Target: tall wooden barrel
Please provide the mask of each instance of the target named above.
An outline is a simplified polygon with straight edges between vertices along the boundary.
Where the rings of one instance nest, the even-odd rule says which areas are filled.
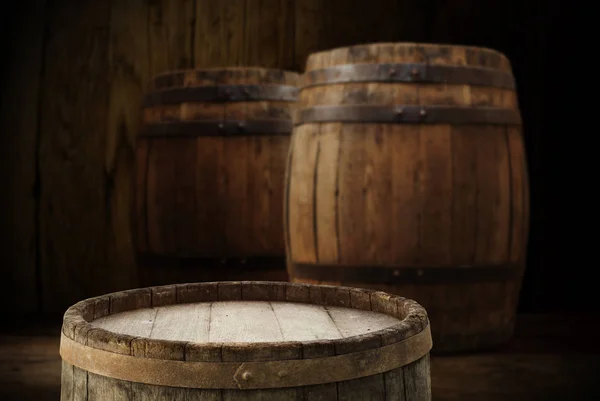
[[[167,72],[154,79],[152,88],[143,100],[142,127],[137,140],[136,157],[136,241],[142,284],[149,285],[208,280],[275,279],[286,280],[283,223],[283,204],[285,164],[292,129],[291,112],[297,99],[297,74],[282,69],[240,68],[202,69]]]
[[[426,307],[433,325],[434,352],[480,349],[501,344],[511,338],[523,273],[528,229],[528,179],[517,96],[509,59],[497,51],[475,47],[406,43],[382,43],[339,48],[310,55],[301,87],[288,165],[285,216],[289,259],[288,272],[293,282],[324,283],[374,288],[411,297]]]
[[[60,353],[63,360],[61,401],[72,401],[84,398],[88,401],[212,400],[357,400],[431,401],[429,354],[432,343],[426,311],[414,301],[381,292],[340,287],[268,282],[216,282],[174,285],[131,290],[85,300],[73,306],[65,313],[61,338]]]

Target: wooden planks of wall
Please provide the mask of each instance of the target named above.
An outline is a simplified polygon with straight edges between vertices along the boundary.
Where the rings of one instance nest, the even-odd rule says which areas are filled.
[[[36,199],[38,192],[36,178],[39,98],[38,94],[42,68],[42,54],[44,27],[44,14],[45,0],[35,0],[23,5],[11,5],[4,11],[3,20],[5,46],[3,65],[0,117],[0,194],[0,231],[3,235],[0,250],[0,268],[3,272],[2,277],[3,289],[0,293],[0,304],[11,310],[15,308],[19,314],[28,314],[37,312],[39,305],[37,272],[36,237]],[[18,41],[21,46],[10,46]]]
[[[49,27],[60,32],[48,42],[46,51],[47,67],[43,90],[46,96],[66,95],[59,103],[44,98],[44,115],[40,161],[42,168],[42,238],[41,251],[44,312],[58,312],[79,299],[137,285],[137,270],[134,256],[132,207],[133,197],[132,184],[134,160],[134,142],[138,129],[141,98],[152,76],[167,69],[183,68],[191,66],[191,47],[193,12],[193,2],[183,0],[175,2],[163,1],[128,0],[111,3],[89,0],[78,4],[78,18],[70,14],[74,8],[55,4],[54,15],[49,17]],[[65,125],[63,113],[76,112]],[[69,97],[69,87],[76,93]],[[57,108],[62,102],[65,106],[63,110]],[[61,51],[66,53],[64,57],[59,56]]]
[[[302,71],[308,54],[333,47],[363,43],[391,41],[429,41],[484,45],[502,50],[520,48],[521,44],[514,32],[507,36],[498,35],[500,24],[487,28],[489,22],[438,0],[416,1],[379,0],[367,3],[358,0],[123,0],[110,2],[102,0],[48,0],[29,2],[16,32],[13,53],[12,84],[3,90],[3,104],[12,99],[12,107],[2,109],[2,120],[10,133],[2,136],[2,149],[14,149],[11,155],[2,158],[3,169],[9,172],[0,184],[9,194],[0,229],[11,238],[1,262],[10,278],[6,306],[13,312],[61,313],[71,304],[83,298],[137,286],[139,272],[135,265],[132,235],[132,180],[134,160],[133,145],[139,124],[139,107],[142,95],[152,76],[167,70],[191,67],[216,67],[228,65],[264,66]],[[462,0],[460,9],[472,9],[474,0]],[[509,14],[520,10],[504,9],[498,1],[495,7]],[[38,199],[33,190],[36,183],[40,183]],[[533,49],[527,57],[536,57]]]
[[[107,284],[112,270],[121,266],[108,266],[107,249],[110,239],[109,231],[111,195],[114,187],[112,178],[105,169],[105,162],[110,73],[108,59],[110,3],[87,0],[77,2],[58,0],[50,3],[47,15],[47,33],[45,53],[45,73],[43,77],[41,93],[41,121],[40,130],[39,177],[41,185],[39,230],[40,236],[39,253],[41,268],[43,311],[57,311],[72,300],[95,293]]]

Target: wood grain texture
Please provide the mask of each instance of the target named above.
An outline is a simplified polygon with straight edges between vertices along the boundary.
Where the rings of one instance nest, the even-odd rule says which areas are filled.
[[[134,147],[135,139],[139,130],[139,109],[141,105],[140,99],[150,79],[148,62],[151,51],[148,35],[138,35],[137,32],[149,32],[149,24],[146,1],[128,0],[113,4],[111,8],[109,54],[110,81],[106,135],[105,163],[104,168],[107,184],[106,205],[110,220],[108,222],[107,265],[103,273],[112,276],[114,288],[124,289],[133,287],[137,281],[133,251],[133,241],[131,207],[133,203],[133,187],[131,181],[133,177],[135,154]]]
[[[293,68],[295,54],[294,41],[295,19],[294,10],[295,2],[291,0],[246,0],[246,18],[244,26],[245,30],[244,35],[245,42],[244,47],[244,61],[246,65],[288,69]]]
[[[220,362],[259,362],[321,358],[376,349],[410,339],[428,327],[426,311],[413,301],[380,292],[356,289],[263,282],[220,282],[201,284],[186,284],[126,291],[80,302],[69,309],[65,315],[63,334],[84,347],[153,360]],[[332,397],[349,400],[431,400],[428,353],[415,355],[411,362],[377,375],[316,385],[236,390],[169,387],[122,380],[98,375],[67,363],[63,363],[61,401],[84,398],[91,401],[109,398],[121,401],[166,397],[170,399],[227,400],[259,400],[263,399],[304,400],[328,399]],[[94,318],[98,303],[108,299],[109,315]],[[359,300],[365,297],[371,300],[367,309]],[[351,299],[355,299],[360,309],[351,306]]]
[[[48,11],[48,38],[45,54],[45,73],[42,90],[42,104],[39,163],[41,187],[40,212],[40,253],[43,285],[43,309],[47,312],[57,312],[81,297],[98,294],[112,285],[110,281],[98,280],[107,267],[110,238],[111,234],[107,224],[111,219],[110,209],[112,184],[105,169],[106,134],[107,128],[110,70],[108,57],[110,4],[92,1],[72,2],[58,1]]]
[[[146,2],[149,14],[148,25],[148,43],[150,60],[149,73],[152,76],[174,69],[192,68],[195,50],[193,47],[196,16],[195,17],[196,0],[158,0]]]
[[[45,312],[58,313],[76,300],[109,291],[134,287],[138,281],[134,249],[133,222],[135,139],[139,129],[139,111],[142,95],[147,88],[152,74],[174,68],[190,66],[192,57],[190,12],[193,2],[150,2],[132,0],[111,4],[84,2],[73,8],[61,2],[51,4],[48,15],[49,36],[46,52],[46,69],[42,91],[43,102],[40,154],[40,165],[42,194],[40,202],[41,248],[40,254]]]
[[[227,0],[216,2],[209,0],[196,0],[196,19],[194,39],[194,66],[201,68],[245,65],[243,57],[244,47],[244,28],[246,17],[246,6],[247,0]]]
[[[295,5],[295,28],[294,43],[295,51],[294,68],[299,71],[304,71],[308,57],[313,53],[343,46],[348,46],[367,43],[400,41],[411,42],[422,42],[428,40],[431,9],[433,4],[429,2],[422,2],[383,0],[371,3],[366,7],[363,1],[333,0],[324,1],[318,0],[296,0]],[[363,29],[356,29],[358,23]]]
[[[511,336],[519,294],[527,229],[523,224],[528,208],[526,198],[529,188],[524,184],[527,171],[522,151],[521,126],[432,123],[428,124],[399,124],[311,122],[294,127],[290,172],[287,177],[290,196],[286,205],[290,266],[296,263],[380,266],[446,266],[520,265],[517,277],[496,282],[419,284],[415,283],[362,282],[358,279],[321,282],[327,284],[374,288],[414,298],[426,305],[433,323],[434,351],[451,351],[498,345]],[[467,85],[449,82],[445,84],[409,82],[350,82],[301,87],[299,107],[350,105],[398,105],[494,107],[518,110],[515,92],[488,86]],[[439,65],[485,67],[511,72],[510,63],[504,55],[490,49],[459,46],[406,43],[379,43],[338,48],[311,54],[307,61],[307,71],[345,64],[376,63],[421,63]],[[319,282],[309,275],[295,275],[289,270],[293,282]]]
[[[427,388],[430,382],[429,358],[425,357],[406,366],[385,373],[385,384],[380,374],[378,383],[369,385],[367,378],[328,384],[285,389],[259,390],[210,390],[178,388],[128,382],[116,379],[107,378],[90,373],[63,362],[61,390],[61,401],[100,401],[109,398],[117,401],[148,401],[162,399],[185,401],[191,399],[205,401],[217,401],[224,400],[233,401],[280,400],[305,401],[337,399],[351,401],[373,400],[380,401],[431,401],[431,390]],[[421,378],[413,375],[426,376]]]
[[[175,305],[131,311],[108,316],[95,320],[92,326],[121,334],[174,341],[213,342],[259,342],[329,340],[360,335],[390,327],[398,323],[398,319],[381,313],[355,310],[347,308],[277,302],[268,302],[229,301],[209,304],[193,304]]]
[[[147,2],[127,1],[112,5],[78,4],[75,9],[100,8],[86,24],[87,13],[71,14],[69,1],[49,2],[45,15],[37,2],[18,6],[27,22],[8,11],[4,15],[21,33],[3,37],[14,51],[6,57],[15,66],[19,59],[26,60],[17,68],[7,66],[6,88],[3,99],[3,121],[12,121],[4,132],[3,183],[9,184],[7,204],[12,212],[3,213],[2,226],[15,246],[6,244],[2,264],[13,283],[12,297],[22,297],[23,311],[31,312],[43,308],[32,300],[45,298],[45,311],[61,313],[70,302],[108,290],[138,285],[132,254],[132,229],[127,227],[132,193],[126,184],[132,168],[131,140],[136,124],[131,112],[138,103],[142,70],[151,75],[179,68],[257,64],[302,71],[310,54],[335,47],[377,41],[425,41],[492,46],[508,52],[513,59],[521,91],[519,95],[529,127],[525,135],[534,172],[547,170],[541,163],[539,141],[546,143],[544,109],[555,107],[549,100],[538,101],[539,94],[553,83],[538,74],[539,66],[545,64],[545,32],[552,32],[549,15],[558,11],[549,7],[538,13],[534,6],[490,4],[492,19],[475,19],[483,6],[469,0],[452,6],[441,2],[377,1],[367,7],[360,1],[272,0],[255,1],[155,0]],[[545,227],[541,211],[533,214],[534,235],[545,231],[544,240],[533,241],[534,254],[529,275],[531,293],[552,284],[532,277],[544,277],[550,269],[541,269],[542,250],[563,248],[544,245],[557,225]],[[448,87],[441,94],[450,100],[481,105],[516,103],[515,94],[482,88],[470,88],[469,100],[464,90]],[[493,68],[511,67],[504,59],[467,50],[465,61]],[[92,74],[68,62],[92,57],[103,59],[91,69],[98,71],[106,67],[106,73]],[[529,17],[540,32],[523,43],[518,27]],[[39,78],[43,93],[39,111],[25,111],[34,108],[30,89]],[[43,177],[58,177],[33,189],[36,162]],[[171,282],[202,279],[189,270],[181,276],[164,279]],[[324,244],[319,250],[320,258],[332,260],[339,256]],[[67,141],[64,131],[86,132],[89,125],[92,133]],[[548,196],[537,196],[535,210],[547,210]],[[96,100],[75,99],[82,92],[97,90]],[[35,48],[42,50],[49,69],[43,73]],[[39,142],[32,140],[31,127],[40,118]],[[317,238],[322,242],[331,226],[321,224]],[[318,203],[330,208],[332,198],[319,196]],[[541,297],[525,296],[531,305],[544,303]],[[92,207],[89,220],[79,205],[89,203]],[[67,23],[62,25],[61,15],[82,15]],[[547,186],[534,178],[532,188],[539,192]],[[48,126],[48,115],[55,115],[60,107],[62,115]],[[406,87],[396,90],[398,97],[411,97]],[[523,22],[509,27],[503,23],[507,17]],[[39,296],[42,291],[52,294],[72,294],[61,297]],[[41,223],[37,225],[31,211],[38,209]],[[74,80],[65,86],[56,79],[62,72],[64,81]],[[560,285],[560,273],[554,273],[554,286]],[[318,142],[331,141],[335,134],[328,134]],[[403,230],[409,232],[415,224],[408,221]],[[44,193],[39,200],[31,193],[39,190]],[[63,286],[59,282],[79,282],[83,284]],[[26,123],[12,123],[27,114]],[[73,122],[77,120],[95,120],[93,124]],[[324,168],[331,159],[324,158],[319,168]],[[39,274],[31,267],[39,260]],[[91,36],[101,39],[81,43]],[[39,146],[39,157],[30,155]],[[40,280],[40,291],[31,283]],[[542,264],[557,263],[554,257]],[[27,107],[17,106],[27,98]],[[39,246],[31,245],[39,235]],[[367,198],[380,196],[370,191]],[[102,141],[92,140],[102,134]]]
[[[6,287],[12,290],[2,292],[0,298],[2,314],[11,315],[31,314],[37,312],[41,295],[38,286],[39,273],[36,266],[38,254],[37,200],[39,196],[37,161],[37,152],[39,143],[38,120],[40,109],[40,91],[43,55],[44,23],[45,0],[37,0],[27,4],[27,11],[23,10],[24,6],[17,6],[19,13],[8,18],[15,19],[13,31],[9,29],[4,34],[6,38],[20,44],[5,53],[6,63],[0,102],[0,145],[1,149],[0,174],[0,185],[3,189],[2,201],[0,201],[0,228],[6,241],[0,248],[0,264],[4,277]]]
[[[233,66],[250,66],[289,69],[293,68],[295,53],[294,49],[295,3],[290,0],[229,0],[216,2],[201,0],[196,0],[196,20],[194,42],[195,66],[199,68]]]

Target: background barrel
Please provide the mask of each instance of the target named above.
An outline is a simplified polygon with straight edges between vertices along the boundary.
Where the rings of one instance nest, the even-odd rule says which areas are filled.
[[[406,43],[385,43],[339,48],[310,55],[301,89],[288,166],[285,212],[290,276],[295,282],[317,282],[376,288],[416,299],[427,308],[431,320],[435,352],[474,349],[501,344],[511,337],[524,267],[529,212],[528,179],[517,97],[509,59],[495,50],[461,46]]]
[[[235,68],[186,70],[169,72],[156,77],[151,91],[145,95],[142,106],[143,122],[136,144],[136,241],[140,266],[140,280],[147,285],[183,281],[240,279],[244,278],[285,279],[285,253],[282,216],[285,163],[292,128],[291,111],[297,98],[296,73],[273,69]]]

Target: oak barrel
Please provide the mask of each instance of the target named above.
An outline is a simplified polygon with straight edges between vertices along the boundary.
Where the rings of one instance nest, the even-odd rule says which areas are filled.
[[[142,105],[142,125],[136,145],[136,245],[140,266],[158,269],[153,271],[143,270],[141,279],[144,286],[177,282],[258,279],[287,279],[285,271],[285,248],[283,230],[283,203],[285,164],[292,128],[291,111],[297,100],[297,73],[282,70],[247,67],[196,69],[167,72],[155,77]]]
[[[276,282],[248,282],[244,281],[183,284],[130,290],[82,301],[68,309],[64,316],[61,338],[62,376],[61,401],[74,401],[85,395],[87,401],[204,400],[389,400],[431,401],[429,354],[432,345],[428,318],[424,308],[412,300],[378,291],[342,287]]]
[[[300,92],[288,164],[285,211],[288,254],[288,272],[292,281],[372,288],[413,298],[426,308],[432,322],[433,352],[472,350],[500,345],[511,338],[524,267],[528,229],[528,179],[520,115],[511,64],[503,54],[491,49],[461,46],[411,43],[379,43],[340,48],[313,54],[308,58]]]

